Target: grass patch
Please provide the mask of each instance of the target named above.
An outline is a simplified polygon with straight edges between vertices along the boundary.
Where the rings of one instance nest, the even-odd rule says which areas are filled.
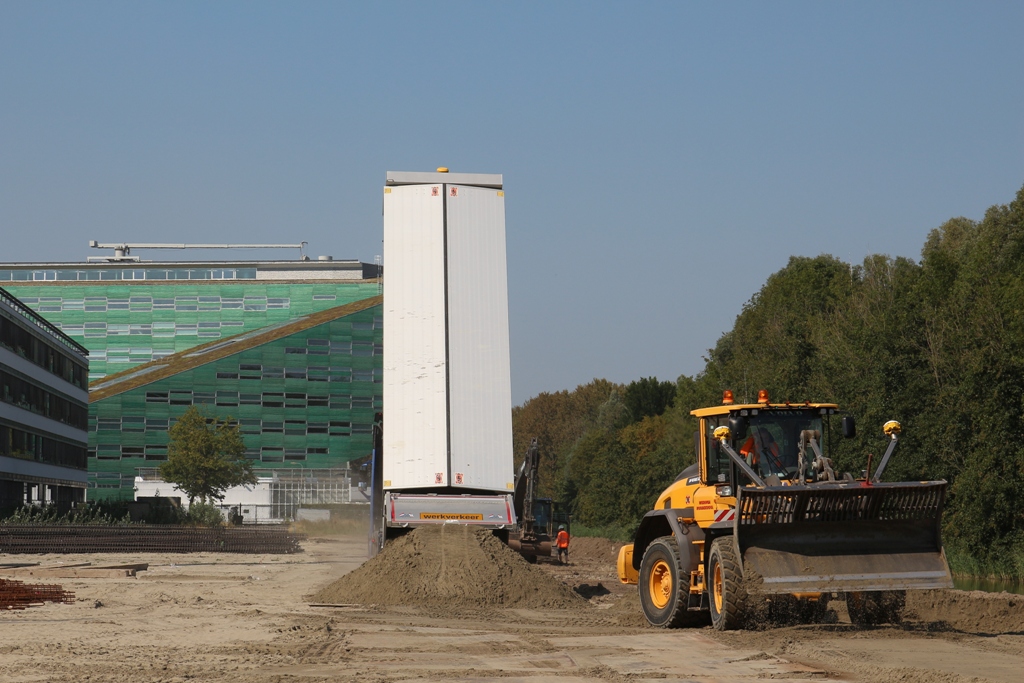
[[[573,522],[571,526],[571,532],[573,536],[580,537],[599,537],[621,542],[632,542],[635,529],[615,525],[601,526],[587,526],[578,522]]]
[[[1024,548],[1016,547],[1005,549],[982,556],[953,546],[946,546],[945,550],[948,563],[953,574],[958,576],[1019,582],[1024,582]]]

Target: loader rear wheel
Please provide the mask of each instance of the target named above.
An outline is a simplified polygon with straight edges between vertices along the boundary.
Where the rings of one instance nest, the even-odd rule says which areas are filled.
[[[906,601],[906,591],[879,591],[877,592],[852,592],[847,594],[846,598],[847,608],[851,623],[856,625],[897,624],[902,622]]]
[[[673,536],[664,536],[656,539],[649,544],[644,554],[639,573],[638,584],[641,606],[645,616],[652,625],[667,628],[704,625],[706,618],[700,611],[688,611],[689,582],[690,570],[683,566],[677,542]]]
[[[747,596],[743,584],[741,567],[733,538],[728,536],[716,539],[712,544],[708,560],[708,575],[706,579],[710,596],[710,607],[712,623],[715,629],[720,631],[736,629],[742,627],[743,615]]]

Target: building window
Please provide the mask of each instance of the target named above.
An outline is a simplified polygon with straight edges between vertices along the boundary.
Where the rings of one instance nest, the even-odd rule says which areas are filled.
[[[282,448],[268,447],[263,447],[261,450],[261,460],[264,462],[283,462],[283,457],[284,453]]]
[[[253,364],[240,364],[239,369],[239,378],[245,380],[258,380],[262,379],[262,366]]]
[[[238,392],[222,391],[218,391],[216,394],[216,405],[230,407],[239,405],[239,396]]]
[[[163,461],[167,460],[167,447],[158,445],[150,445],[145,447],[145,459],[148,461]]]
[[[329,424],[329,436],[349,436],[351,432],[351,426],[349,422],[345,421],[331,421]]]
[[[260,434],[262,430],[262,423],[260,419],[239,419],[240,431],[243,434]]]
[[[146,403],[166,403],[168,400],[168,392],[146,392]]]
[[[261,405],[262,401],[261,394],[255,393],[239,393],[239,401],[241,405]]]
[[[144,432],[146,429],[146,420],[144,416],[124,416],[120,419],[122,424],[121,429],[124,432]]]
[[[172,338],[175,334],[175,326],[173,322],[154,322],[152,325],[152,336],[155,338]]]
[[[262,405],[265,407],[283,407],[284,396],[283,392],[263,392],[262,399]]]

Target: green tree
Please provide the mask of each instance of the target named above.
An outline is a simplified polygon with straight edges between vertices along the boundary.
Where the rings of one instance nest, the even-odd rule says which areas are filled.
[[[557,496],[562,500],[561,488],[564,484],[565,470],[569,451],[595,425],[603,406],[616,389],[616,385],[604,379],[596,379],[585,385],[577,386],[575,390],[550,393],[544,392],[513,409],[513,446],[518,467],[533,437],[539,440],[541,458],[539,476],[540,494],[547,496]]]
[[[632,416],[633,421],[638,422],[647,417],[660,416],[673,402],[676,391],[676,385],[670,381],[659,382],[656,377],[647,377],[630,383],[626,388],[623,394],[622,400]]]
[[[189,497],[189,507],[198,497],[203,503],[223,499],[224,493],[229,487],[257,483],[251,463],[243,457],[245,446],[237,425],[229,419],[221,421],[206,416],[193,406],[186,411],[169,430],[168,460],[159,467],[160,475],[166,481],[174,484]]]

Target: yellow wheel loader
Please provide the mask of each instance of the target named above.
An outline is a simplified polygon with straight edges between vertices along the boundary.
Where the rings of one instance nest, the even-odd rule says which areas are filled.
[[[899,439],[900,424],[892,420],[882,427],[889,445],[873,473],[870,458],[862,475],[836,474],[827,450],[838,405],[827,403],[773,404],[763,389],[757,403],[735,404],[732,393],[726,390],[722,405],[692,411],[700,423],[695,438],[696,464],[686,469],[658,498],[654,509],[644,516],[631,544],[620,548],[617,570],[621,582],[638,585],[641,606],[648,621],[655,626],[676,627],[706,623],[707,616],[718,631],[741,628],[751,620],[763,618],[765,606],[807,619],[824,612],[829,598],[845,598],[851,621],[860,625],[900,620],[907,589],[952,588],[952,580],[939,537],[946,481],[888,483],[880,481]],[[856,428],[852,416],[841,419],[842,437],[854,437]]]

